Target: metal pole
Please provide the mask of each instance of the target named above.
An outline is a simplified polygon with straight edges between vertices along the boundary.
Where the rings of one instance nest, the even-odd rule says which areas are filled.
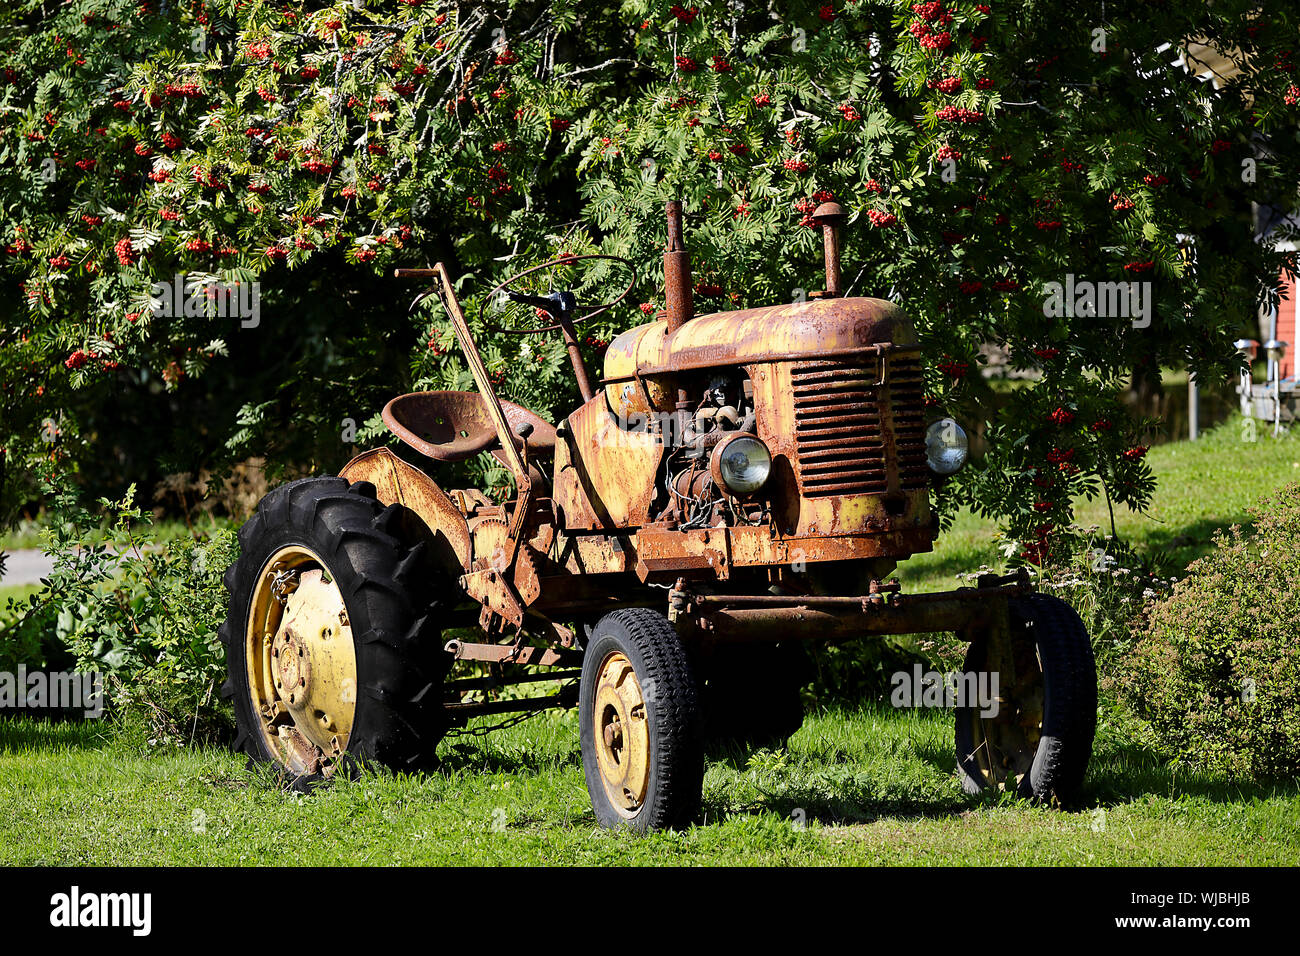
[[[839,234],[839,224],[846,218],[846,214],[841,206],[833,202],[827,202],[817,207],[812,214],[813,220],[821,225],[823,232],[824,258],[826,279],[824,296],[830,298],[842,296]]]
[[[1278,309],[1275,305],[1270,312],[1270,331],[1269,342],[1276,342],[1278,335]],[[1271,380],[1279,363],[1269,354],[1267,367],[1269,380]]]
[[[1189,417],[1189,440],[1196,441],[1199,435],[1199,399],[1198,388],[1195,373],[1189,370],[1188,387]]]
[[[1243,367],[1239,377],[1238,387],[1239,395],[1239,407],[1242,417],[1253,417],[1253,384],[1252,361],[1252,347],[1256,344],[1253,340],[1239,339],[1234,344],[1243,362]]]
[[[1280,394],[1280,359],[1273,362],[1274,372],[1273,380],[1274,390],[1274,403],[1275,407],[1274,422],[1274,438],[1280,434],[1280,413],[1281,409]]]

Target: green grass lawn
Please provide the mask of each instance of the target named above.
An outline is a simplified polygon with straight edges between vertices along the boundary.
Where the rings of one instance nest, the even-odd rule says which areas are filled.
[[[203,514],[190,525],[179,519],[169,518],[158,521],[147,527],[147,537],[151,540],[160,542],[174,540],[189,536],[194,537],[232,526],[235,522],[226,518]],[[0,550],[39,549],[43,547],[41,531],[45,524],[38,520],[22,519],[17,522],[16,526],[0,533]],[[106,541],[111,538],[111,532],[105,528],[95,538]]]
[[[43,725],[29,720],[0,722],[0,863],[40,865],[245,864],[540,864],[815,865],[819,864],[1300,865],[1300,786],[1236,787],[1220,780],[1172,772],[1140,752],[1129,751],[1103,727],[1082,810],[1067,812],[962,794],[954,776],[950,723],[944,715],[869,709],[811,717],[784,752],[763,751],[711,762],[705,782],[705,820],[687,831],[637,838],[597,829],[584,786],[574,715],[545,715],[491,737],[443,743],[443,769],[420,777],[369,776],[332,785],[305,796],[284,792],[227,751],[178,750],[144,753],[119,741],[98,740],[95,726]]]
[[[20,585],[0,585],[0,610],[5,607],[9,599],[14,599],[20,602],[25,601],[28,596],[39,592],[43,588],[38,584],[24,584]]]

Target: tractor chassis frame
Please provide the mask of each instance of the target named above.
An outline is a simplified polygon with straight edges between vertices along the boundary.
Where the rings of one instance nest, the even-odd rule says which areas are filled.
[[[691,591],[682,579],[670,591],[667,615],[688,644],[762,644],[788,640],[838,642],[862,637],[914,633],[951,632],[968,641],[979,633],[990,635],[1007,634],[1007,600],[1033,593],[1026,570],[1004,575],[981,575],[975,587],[902,595],[897,582],[873,582],[866,596],[712,594]],[[577,678],[583,653],[569,646],[539,647],[520,643],[506,644],[452,640],[444,648],[455,659],[489,663],[494,674],[484,678],[469,678],[448,683],[447,690],[489,690],[508,685]],[[448,713],[458,718],[572,707],[577,699],[571,685],[554,694],[531,698],[446,703]],[[993,639],[991,660],[999,661],[1000,669],[1012,667],[1009,642]],[[499,673],[501,665],[512,664],[549,669],[510,676]]]

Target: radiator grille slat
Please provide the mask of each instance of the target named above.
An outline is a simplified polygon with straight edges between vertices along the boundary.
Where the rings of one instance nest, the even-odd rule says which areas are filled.
[[[804,495],[812,498],[846,494],[883,493],[887,486],[884,427],[879,400],[880,389],[876,384],[878,370],[874,358],[858,363],[826,360],[800,363],[793,369],[793,394],[798,475]],[[896,466],[903,490],[923,489],[930,479],[924,452],[923,384],[919,356],[914,353],[887,354],[894,444],[898,458]]]

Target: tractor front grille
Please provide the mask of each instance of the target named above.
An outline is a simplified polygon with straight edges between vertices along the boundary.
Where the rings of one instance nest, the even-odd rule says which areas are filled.
[[[924,403],[920,358],[916,352],[886,352],[889,409],[881,409],[882,386],[877,385],[879,370],[875,357],[849,362],[833,360],[802,362],[793,368],[793,395],[798,474],[803,496],[816,498],[848,494],[885,493],[888,489],[887,450],[892,442],[901,490],[924,488],[929,481],[924,448]]]

